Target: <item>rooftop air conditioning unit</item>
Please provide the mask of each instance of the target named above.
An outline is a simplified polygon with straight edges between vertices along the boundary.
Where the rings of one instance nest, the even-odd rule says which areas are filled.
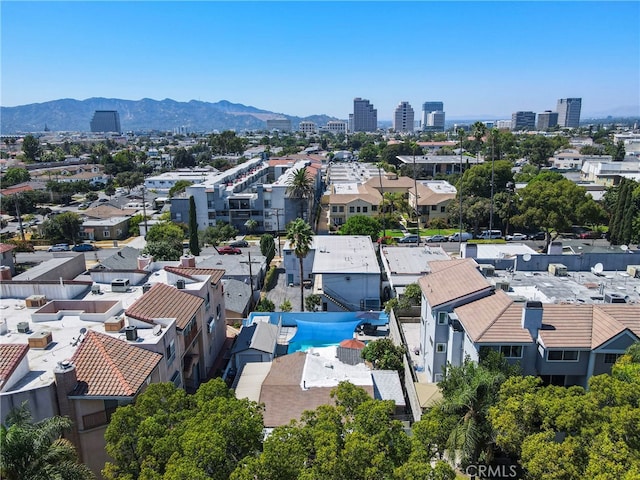
[[[612,292],[608,293],[604,293],[604,303],[626,303],[626,300],[624,296],[618,293]]]
[[[28,333],[30,329],[29,323],[27,322],[20,322],[17,324],[17,328],[18,332],[23,333]]]
[[[137,327],[135,326],[127,326],[125,329],[126,340],[131,341],[136,341],[138,337],[137,332]]]
[[[640,278],[640,265],[628,265],[626,270],[628,274],[632,277],[636,278]]]
[[[185,289],[185,281],[184,279],[180,279],[176,281],[176,287],[179,289]]]
[[[148,292],[151,288],[152,285],[149,283],[144,283],[142,287],[142,292],[144,293]]]
[[[509,292],[510,288],[510,283],[507,281],[503,281],[497,281],[495,284],[496,291],[497,290],[501,290],[507,292]]]

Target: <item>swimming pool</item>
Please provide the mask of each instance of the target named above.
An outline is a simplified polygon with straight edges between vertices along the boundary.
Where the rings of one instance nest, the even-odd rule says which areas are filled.
[[[343,340],[353,338],[355,329],[364,320],[360,319],[340,319],[336,321],[328,322],[325,321],[321,322],[310,320],[305,320],[297,319],[297,331],[289,343],[287,353],[291,354],[298,351],[305,351],[312,347],[320,347],[337,345]]]

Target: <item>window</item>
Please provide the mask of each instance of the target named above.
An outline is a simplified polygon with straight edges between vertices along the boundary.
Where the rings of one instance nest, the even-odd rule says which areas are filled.
[[[180,212],[176,212],[175,215],[175,220],[179,222],[182,221],[182,214]]]
[[[332,206],[332,211],[333,213],[337,213],[338,211],[338,207],[336,206]]]
[[[440,209],[441,213],[445,213],[445,212],[446,207],[445,206],[441,206]]]
[[[578,361],[578,350],[552,350],[547,352],[547,361]]]
[[[339,211],[340,213],[344,213],[344,206],[339,206]]]
[[[446,353],[446,343],[436,343],[436,353]]]
[[[444,325],[448,323],[448,313],[446,312],[438,312],[438,324],[440,325]]]
[[[170,366],[175,358],[175,340],[171,340],[170,344],[169,345],[166,349],[166,353],[167,363]]]
[[[371,211],[373,212],[377,212],[378,208],[376,205],[372,205],[371,207]]]
[[[175,371],[170,380],[176,387],[180,387],[181,383],[181,381],[179,371]]]
[[[368,208],[367,206],[363,206],[362,208],[362,212],[364,213],[368,213]]]
[[[205,305],[205,309],[208,310],[209,310],[210,306],[210,292],[207,292]]]
[[[431,346],[433,346],[433,341],[432,337],[429,337],[429,341]]]
[[[362,207],[358,206],[356,208],[357,213],[360,213],[361,212],[361,208]]]
[[[355,213],[355,208],[356,207],[352,206],[350,207],[349,208],[349,212],[351,213]]]
[[[621,355],[622,354],[605,354],[604,359],[604,363],[607,364],[614,364],[618,359]]]
[[[109,238],[110,236],[110,231],[106,230],[104,231],[103,232],[103,237],[105,238]]]
[[[437,206],[435,205],[431,205],[431,209],[432,211],[436,211],[437,210]]]
[[[500,353],[501,353],[507,358],[521,358],[522,356],[522,346],[514,345],[505,345],[500,347]]]

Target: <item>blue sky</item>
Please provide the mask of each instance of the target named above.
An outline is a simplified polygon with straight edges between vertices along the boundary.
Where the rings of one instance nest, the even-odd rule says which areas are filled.
[[[440,2],[328,1],[306,2],[150,2],[35,2],[2,0],[1,5],[1,106],[14,106],[66,98],[104,97],[137,100],[142,98],[210,101],[226,100],[291,115],[326,114],[345,119],[352,110],[354,96],[369,99],[378,110],[379,120],[388,120],[399,101],[409,101],[418,115],[423,101],[443,101],[448,118],[507,118],[515,110],[555,110],[558,97],[582,97],[582,116],[611,114],[640,115],[640,2],[547,2]]]

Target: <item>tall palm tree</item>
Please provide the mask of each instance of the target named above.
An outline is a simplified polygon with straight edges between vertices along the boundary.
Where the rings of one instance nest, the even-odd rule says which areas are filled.
[[[6,425],[0,425],[0,478],[8,480],[30,479],[37,480],[53,479],[68,480],[78,480],[93,479],[94,475],[85,464],[79,463],[75,448],[67,439],[61,438],[62,432],[70,428],[72,423],[67,417],[54,416],[34,424],[27,408],[24,404],[9,414],[6,420]]]
[[[300,218],[304,218],[304,206],[309,212],[309,200],[314,196],[314,180],[312,176],[308,175],[306,167],[304,167],[294,172],[294,173],[289,179],[287,185],[287,195],[291,198],[302,200],[301,207]]]
[[[302,219],[298,218],[287,225],[286,232],[286,237],[289,241],[292,249],[299,260],[300,276],[300,311],[304,311],[304,283],[303,285],[304,275],[303,260],[309,252],[313,239],[313,231],[310,225]]]

